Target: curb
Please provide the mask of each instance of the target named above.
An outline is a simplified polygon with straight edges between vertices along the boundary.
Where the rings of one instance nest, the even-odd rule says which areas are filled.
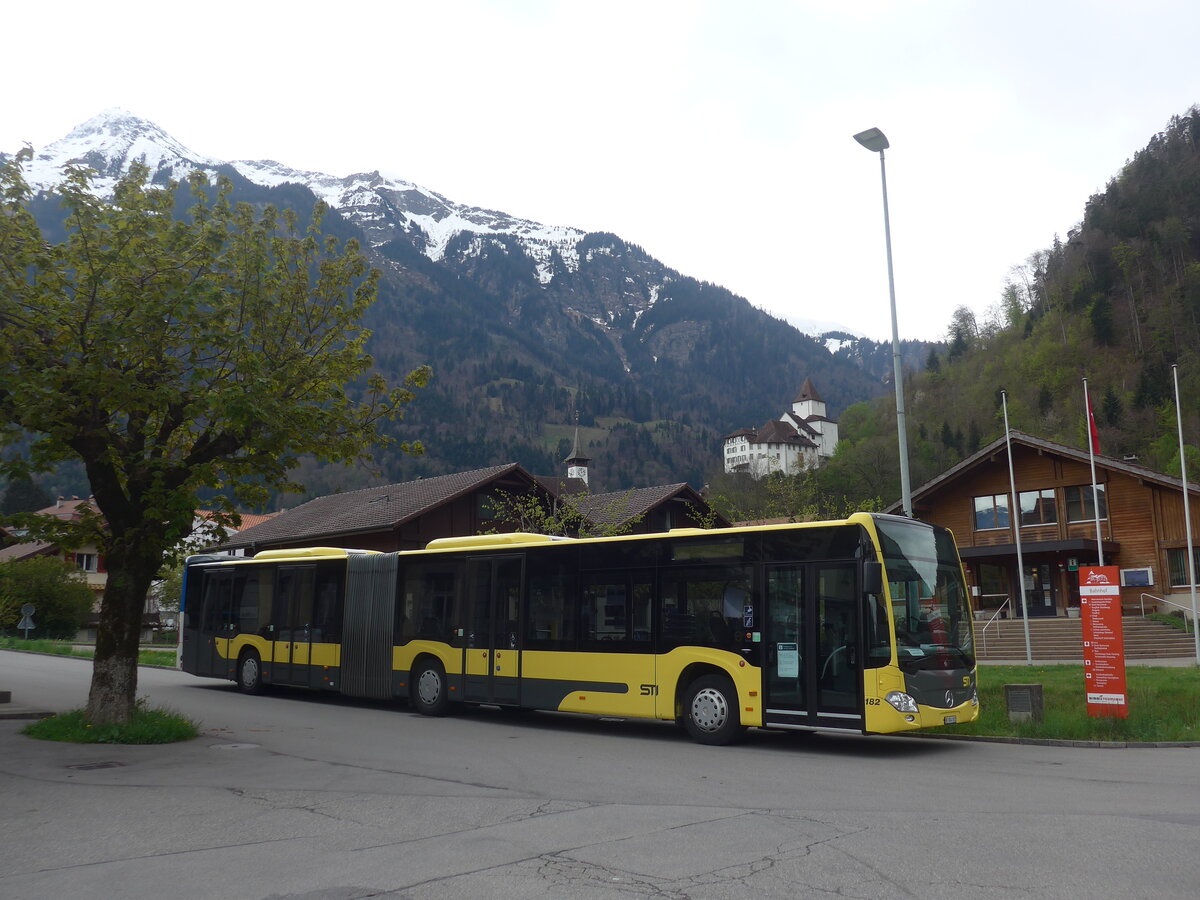
[[[1002,736],[940,734],[910,732],[892,735],[898,737],[971,742],[983,742],[1007,744],[1099,749],[1149,749],[1200,748],[1200,741],[1160,742],[1104,741],[1073,740],[1042,738],[1025,738]]]
[[[9,703],[0,706],[0,720],[36,720],[53,717],[55,713],[47,710],[35,709]]]

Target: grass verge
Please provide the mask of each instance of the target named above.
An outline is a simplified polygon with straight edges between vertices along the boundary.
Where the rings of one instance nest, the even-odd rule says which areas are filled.
[[[24,728],[21,732],[36,739],[55,741],[81,743],[134,744],[160,744],[189,740],[199,735],[199,725],[172,710],[146,708],[139,702],[130,721],[126,724],[93,726],[86,721],[83,710],[75,710],[53,717],[35,721]]]
[[[1194,632],[1195,628],[1194,624],[1180,613],[1152,613],[1145,618],[1165,624],[1177,630],[1181,630],[1189,634]]]
[[[1020,738],[1118,742],[1161,742],[1200,741],[1200,668],[1129,666],[1126,672],[1128,718],[1092,718],[1087,712],[1084,670],[1082,665],[1023,666],[988,666],[978,667],[981,716],[975,723],[930,729],[932,733],[965,734]],[[1004,684],[1042,684],[1045,716],[1041,722],[1009,722],[1004,691]]]
[[[90,648],[73,646],[71,642],[39,639],[27,640],[11,637],[0,637],[0,649],[20,650],[90,659],[94,657],[94,650]],[[139,664],[176,667],[176,653],[172,648],[162,650],[141,650],[138,659]]]

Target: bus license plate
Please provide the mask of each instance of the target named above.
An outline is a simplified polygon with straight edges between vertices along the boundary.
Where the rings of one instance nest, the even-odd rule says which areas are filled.
[[[957,715],[953,715],[949,716],[944,716],[944,724],[948,725],[957,723]]]

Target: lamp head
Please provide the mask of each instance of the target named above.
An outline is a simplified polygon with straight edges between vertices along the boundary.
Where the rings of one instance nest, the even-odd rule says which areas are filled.
[[[890,146],[889,142],[883,132],[878,128],[871,128],[854,135],[855,140],[867,149],[873,152],[881,152]]]

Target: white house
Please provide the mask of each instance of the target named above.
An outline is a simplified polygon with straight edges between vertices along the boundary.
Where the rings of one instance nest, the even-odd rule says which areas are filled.
[[[775,471],[796,474],[816,466],[834,455],[838,441],[838,424],[826,416],[826,405],[817,392],[810,379],[806,379],[792,403],[792,409],[758,429],[744,428],[725,436],[723,448],[725,473],[746,472],[757,478]]]

